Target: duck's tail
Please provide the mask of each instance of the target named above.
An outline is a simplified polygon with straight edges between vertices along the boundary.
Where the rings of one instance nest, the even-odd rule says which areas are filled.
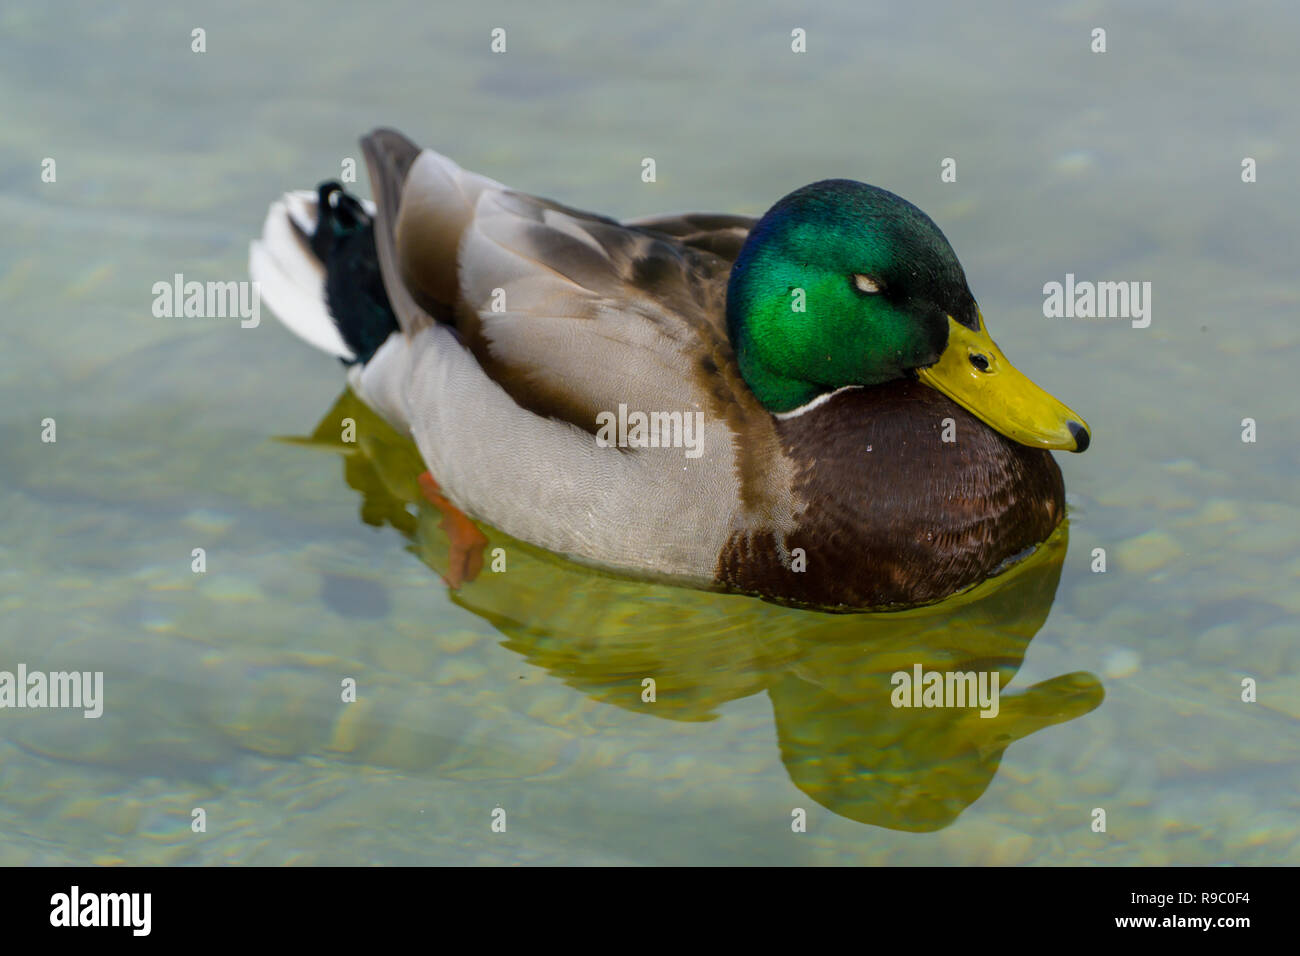
[[[384,288],[374,238],[374,204],[347,194],[338,182],[325,182],[315,191],[290,191],[270,206],[262,236],[250,244],[250,273],[264,301],[287,328],[312,345],[334,355],[348,364],[366,363],[398,325]]]

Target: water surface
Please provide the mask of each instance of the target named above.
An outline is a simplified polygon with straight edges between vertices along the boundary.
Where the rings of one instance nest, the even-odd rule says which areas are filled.
[[[1297,368],[1297,11],[1283,4],[917,4],[903,11],[680,3],[623,8],[581,0],[551,12],[532,4],[53,4],[11,0],[0,14],[0,332],[0,668],[103,670],[107,695],[102,719],[51,711],[0,711],[0,863],[1019,863],[1184,864],[1300,862],[1300,700]],[[277,193],[338,175],[362,131],[391,124],[495,179],[575,205],[627,217],[691,208],[757,214],[790,189],[828,175],[864,179],[909,197],[936,218],[958,252],[993,334],[1016,364],[1089,418],[1093,449],[1061,458],[1071,509],[1069,526],[1031,567],[956,606],[885,619],[808,614],[739,598],[637,584],[568,567],[506,539],[512,569],[450,594],[437,573],[446,548],[435,516],[410,507],[410,451],[395,440],[354,451],[276,439],[310,435],[346,396],[337,362],[305,347],[268,317],[254,330],[227,319],[155,319],[150,288],[179,272],[199,281],[245,278],[247,245]],[[882,709],[877,688],[915,661],[992,667],[1010,681],[999,718]],[[1065,277],[1152,282],[1152,324],[1044,318],[1042,286]],[[660,678],[656,704],[640,700],[646,672]],[[790,53],[792,28],[808,30],[808,53]],[[342,679],[358,681],[358,703],[339,703]],[[507,29],[507,53],[489,52],[492,28]],[[1089,51],[1095,26],[1107,28],[1108,53]],[[1242,157],[1258,161],[1258,182],[1241,182]],[[792,809],[808,811],[808,833],[791,833]],[[1258,703],[1241,702],[1243,677],[1258,681]],[[657,183],[641,182],[642,158],[656,159]],[[957,182],[939,181],[945,157],[957,159]],[[508,812],[507,833],[489,830],[495,807]],[[207,53],[190,52],[193,29],[206,29]],[[57,443],[41,442],[42,419],[56,419]],[[1242,419],[1257,422],[1258,442],[1242,443]],[[208,571],[191,573],[191,551],[202,547]],[[1095,807],[1107,811],[1107,833],[1090,829]],[[39,177],[46,156],[57,162],[56,183]]]

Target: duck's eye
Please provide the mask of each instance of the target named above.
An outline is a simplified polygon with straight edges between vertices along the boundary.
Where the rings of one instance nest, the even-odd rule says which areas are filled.
[[[856,289],[863,294],[872,295],[880,293],[884,286],[883,282],[879,280],[864,274],[854,274],[853,281]]]
[[[971,353],[969,359],[974,368],[981,372],[987,372],[989,369],[989,362],[987,357],[978,353]]]

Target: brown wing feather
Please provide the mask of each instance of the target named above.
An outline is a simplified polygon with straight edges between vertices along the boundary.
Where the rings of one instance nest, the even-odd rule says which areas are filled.
[[[377,207],[376,239],[385,285],[403,330],[409,334],[435,321],[452,322],[484,368],[523,408],[595,431],[595,415],[622,404],[653,410],[695,410],[707,403],[725,405],[753,400],[736,371],[725,329],[725,293],[730,267],[754,220],[744,217],[701,213],[651,218],[631,225],[507,189],[431,151],[421,150],[396,131],[379,129],[362,139]]]
[[[650,217],[627,221],[628,225],[670,236],[683,244],[716,255],[729,263],[734,263],[749,233],[757,221],[754,217],[727,214],[705,213],[687,213],[675,215]]]
[[[754,401],[737,372],[725,328],[725,294],[731,261],[665,232],[632,226],[517,192],[484,194],[462,241],[457,327],[485,369],[519,404],[541,415],[557,418],[594,432],[597,414],[626,404],[630,409],[713,412],[709,405]]]
[[[396,246],[396,226],[408,174],[420,151],[419,147],[394,130],[378,129],[360,140],[371,181],[373,198],[376,205],[375,230],[376,245],[385,287],[401,328],[409,334],[433,321],[428,312],[415,298],[404,279]]]

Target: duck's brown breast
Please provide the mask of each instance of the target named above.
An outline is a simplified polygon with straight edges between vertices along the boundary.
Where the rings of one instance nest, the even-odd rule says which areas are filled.
[[[790,603],[842,609],[893,608],[932,603],[980,582],[1015,556],[1046,539],[1064,516],[1064,489],[1060,470],[1049,452],[1022,446],[999,434],[935,390],[911,380],[868,388],[844,390],[804,414],[776,421],[786,458],[794,463],[794,532],[783,535],[773,529],[735,531],[719,556],[716,581],[720,586]]]

